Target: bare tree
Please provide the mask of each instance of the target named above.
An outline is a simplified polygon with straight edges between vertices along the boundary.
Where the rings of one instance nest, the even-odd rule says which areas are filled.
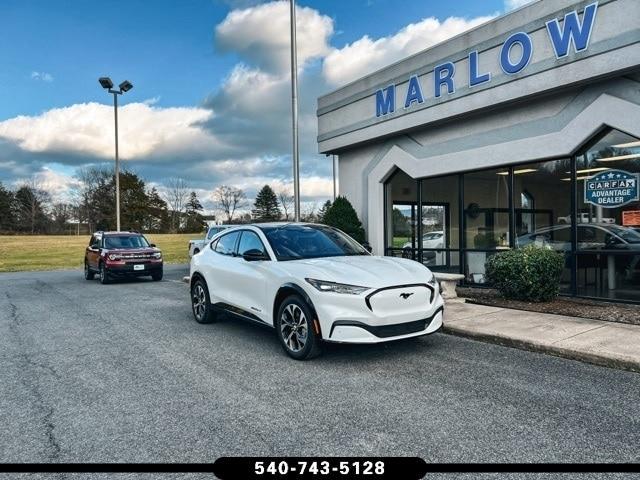
[[[113,174],[113,170],[110,166],[105,165],[91,166],[82,168],[77,171],[76,176],[80,184],[74,193],[73,203],[78,207],[78,223],[85,221],[90,232],[92,232],[99,212],[94,198],[97,191],[111,180]]]
[[[315,223],[318,219],[317,214],[318,206],[316,201],[312,203],[306,203],[301,213],[301,219],[306,222]]]
[[[237,210],[243,208],[246,203],[246,195],[243,190],[235,187],[225,185],[221,185],[214,190],[213,197],[219,209],[223,211],[227,219],[227,223],[231,223]]]
[[[290,216],[294,201],[294,196],[289,189],[285,188],[277,192],[278,200],[282,207],[285,219],[288,221]]]
[[[170,223],[172,232],[176,232],[180,226],[180,221],[185,208],[190,191],[189,185],[187,183],[183,178],[176,177],[170,179],[165,183],[166,189],[164,196],[170,210]]]

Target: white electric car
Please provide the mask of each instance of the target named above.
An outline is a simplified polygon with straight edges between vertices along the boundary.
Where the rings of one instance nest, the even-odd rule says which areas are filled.
[[[278,338],[287,354],[296,359],[310,358],[320,353],[322,341],[350,343],[375,343],[396,340],[433,333],[441,327],[443,318],[443,304],[438,285],[431,271],[420,263],[408,259],[372,256],[357,242],[341,231],[324,225],[297,223],[271,223],[236,227],[218,234],[202,252],[192,258],[190,269],[190,288],[193,314],[198,323],[211,323],[223,312],[274,327]]]

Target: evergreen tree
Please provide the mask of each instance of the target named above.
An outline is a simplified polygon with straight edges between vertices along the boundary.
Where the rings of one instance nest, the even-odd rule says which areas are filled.
[[[255,221],[261,222],[278,221],[281,217],[281,213],[277,196],[273,190],[269,185],[265,185],[257,194],[252,211],[252,215]]]
[[[203,207],[199,200],[195,191],[192,191],[185,206],[186,222],[184,228],[184,232],[202,232],[206,224],[205,223],[202,216]]]
[[[325,220],[325,216],[327,212],[331,207],[332,204],[330,200],[327,200],[323,205],[319,211],[317,216],[318,218],[318,222],[323,224],[326,223]]]
[[[155,187],[146,193],[148,198],[147,205],[147,211],[145,223],[145,230],[158,233],[170,230],[172,226],[166,202],[160,197],[159,193]]]
[[[16,221],[15,200],[13,192],[5,188],[0,181],[0,232],[6,232],[13,231],[16,227]]]
[[[338,196],[335,201],[327,211],[324,216],[324,223],[339,229],[346,233],[362,244],[365,240],[365,234],[364,229],[358,217],[356,212],[350,202],[344,197]]]

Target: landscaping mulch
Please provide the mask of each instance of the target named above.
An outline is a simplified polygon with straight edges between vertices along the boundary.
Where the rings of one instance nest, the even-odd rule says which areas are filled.
[[[504,299],[496,290],[465,287],[457,287],[458,295],[470,303],[521,310],[563,315],[637,325],[640,325],[640,305],[633,305],[564,297],[560,297],[550,302],[537,303]]]

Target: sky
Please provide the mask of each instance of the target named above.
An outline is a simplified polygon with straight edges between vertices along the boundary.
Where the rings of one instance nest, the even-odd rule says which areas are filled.
[[[120,152],[123,166],[135,172],[162,192],[165,181],[181,176],[201,198],[208,214],[216,209],[210,192],[221,183],[243,188],[250,199],[266,183],[280,191],[291,187],[291,129],[288,1],[243,0],[137,0],[98,2],[79,0],[1,0],[0,13],[3,23],[0,39],[0,182],[13,188],[33,177],[59,201],[69,201],[77,185],[76,172],[86,166],[113,162],[114,138],[112,97],[97,84],[98,76],[110,76],[116,85],[127,78],[135,87],[119,98]],[[404,0],[298,0],[297,5],[301,186],[304,209],[320,205],[332,193],[331,160],[316,153],[316,97],[520,6],[530,0]]]

